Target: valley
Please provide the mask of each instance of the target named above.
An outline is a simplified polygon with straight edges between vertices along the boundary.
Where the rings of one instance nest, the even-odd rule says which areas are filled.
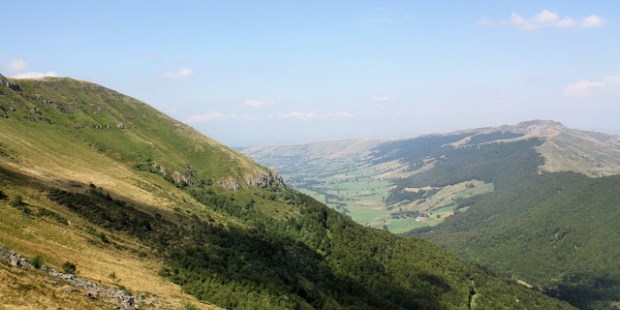
[[[620,66],[620,1],[331,1],[107,1],[13,1],[0,4],[4,38],[0,53],[0,310],[76,309],[145,310],[538,310],[620,310]]]
[[[292,145],[244,148],[243,152],[265,165],[278,171],[290,185],[349,216],[358,223],[377,228],[385,227],[395,233],[403,233],[412,229],[439,224],[454,213],[459,201],[469,197],[494,191],[499,175],[490,175],[514,168],[514,175],[522,175],[524,168],[527,173],[573,171],[595,177],[620,173],[620,146],[618,137],[569,129],[556,122],[544,121],[531,121],[512,126],[476,129],[459,132],[430,135],[406,140],[357,139],[337,141],[319,142],[303,145]],[[465,168],[453,166],[466,163],[477,165],[464,172]],[[467,173],[463,175],[449,175],[446,167],[451,166],[455,173]],[[515,155],[510,152],[519,152],[525,156]]]
[[[553,121],[529,121],[514,125],[429,135],[411,139],[379,141],[352,154],[335,156],[326,148],[327,153],[320,156],[305,152],[304,145],[281,146],[245,149],[246,153],[262,163],[279,171],[287,182],[364,225],[430,240],[467,260],[484,266],[506,278],[524,283],[584,309],[606,309],[620,299],[617,290],[620,276],[616,275],[618,266],[614,261],[619,254],[609,248],[620,232],[613,223],[619,219],[620,199],[615,193],[620,186],[617,182],[620,164],[620,137],[571,129]],[[355,144],[357,140],[346,140],[332,143]]]

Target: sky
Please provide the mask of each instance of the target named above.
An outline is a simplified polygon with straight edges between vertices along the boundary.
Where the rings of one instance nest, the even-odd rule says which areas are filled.
[[[406,138],[428,133],[517,123],[533,119],[552,119],[574,128],[620,134],[620,1],[364,1],[61,1],[0,1],[3,30],[0,46],[0,74],[20,78],[51,76],[71,77],[100,84],[136,98],[230,146],[285,144],[359,137]]]

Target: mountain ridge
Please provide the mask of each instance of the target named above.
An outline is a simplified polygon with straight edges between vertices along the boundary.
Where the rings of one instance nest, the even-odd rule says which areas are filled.
[[[423,196],[433,195],[444,186],[457,184],[444,184],[431,192],[423,182],[415,186],[405,186],[406,179],[426,177],[438,169],[436,165],[452,161],[449,155],[473,156],[474,149],[494,148],[505,156],[510,156],[506,149],[521,144],[520,151],[538,161],[533,172],[575,172],[594,177],[602,177],[620,173],[620,137],[568,128],[559,122],[548,120],[532,120],[515,124],[430,134],[408,139],[373,140],[355,139],[292,145],[247,148],[242,151],[266,166],[278,171],[289,184],[341,211],[352,216],[358,222],[380,228],[384,225],[396,232],[404,232],[409,227],[413,228],[428,224],[433,225],[452,215],[451,208],[445,209],[440,218],[414,217],[419,212],[424,215],[424,211],[437,204],[422,204]],[[465,195],[473,195],[489,191],[491,176],[487,175],[487,181],[479,184],[481,175],[474,176],[470,179],[462,178],[460,182],[470,181],[469,185],[478,184],[470,191],[463,184],[456,186],[463,189],[455,192],[454,188],[443,191],[438,199],[449,199],[442,205],[446,206]],[[415,195],[406,192],[418,192],[418,188],[427,188],[425,195]],[[491,153],[486,153],[487,161],[494,160]],[[483,162],[478,162],[479,167],[489,166]],[[401,193],[394,193],[394,184]],[[420,204],[412,204],[417,199]]]
[[[427,135],[409,139],[394,140],[380,144],[362,154],[343,158],[291,157],[284,155],[250,154],[267,165],[280,166],[280,171],[288,182],[363,224],[429,240],[469,261],[479,264],[503,276],[566,301],[581,309],[613,309],[620,299],[617,293],[620,279],[614,259],[619,255],[609,240],[616,240],[620,233],[615,224],[620,218],[620,198],[617,194],[620,157],[619,137],[569,128],[557,122],[536,120],[510,125]]]

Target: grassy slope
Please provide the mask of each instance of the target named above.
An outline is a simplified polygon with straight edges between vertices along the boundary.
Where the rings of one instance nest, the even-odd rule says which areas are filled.
[[[244,187],[234,192],[216,185],[220,180],[233,179],[243,186],[246,176],[268,173],[262,167],[137,101],[96,85],[67,79],[21,80],[22,94],[1,88],[0,103],[10,118],[0,120],[0,190],[10,198],[23,195],[22,211],[11,206],[7,199],[0,201],[0,243],[29,256],[41,254],[47,264],[57,268],[66,260],[76,263],[80,276],[111,286],[124,286],[136,294],[156,295],[163,303],[179,307],[188,302],[207,308],[181,290],[222,306],[279,308],[342,307],[375,308],[467,308],[469,303],[477,308],[496,308],[500,306],[515,308],[560,308],[568,306],[536,293],[498,280],[442,251],[425,241],[400,238],[380,231],[365,229],[313,200],[282,187]],[[78,306],[81,301],[49,293],[55,296],[41,302],[51,305],[59,298]],[[21,274],[7,269],[17,281],[29,281],[30,274]],[[190,185],[171,178],[175,173],[192,179]],[[19,288],[10,287],[3,293],[19,299]],[[115,127],[123,122],[125,129]]]

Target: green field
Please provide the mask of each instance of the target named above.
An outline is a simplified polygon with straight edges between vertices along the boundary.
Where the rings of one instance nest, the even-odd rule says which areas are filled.
[[[435,193],[428,197],[411,201],[403,199],[397,203],[386,202],[400,178],[413,173],[396,162],[385,165],[374,165],[365,154],[353,154],[337,157],[319,156],[307,158],[306,149],[300,150],[301,155],[290,149],[285,151],[278,150],[276,156],[266,155],[258,158],[267,166],[276,167],[290,185],[348,216],[358,223],[380,229],[387,227],[391,232],[400,233],[416,228],[435,225],[441,222],[453,214],[453,210],[458,206],[458,201],[477,195],[493,191],[493,184],[475,180],[437,188]],[[425,221],[418,221],[414,218],[399,218],[393,215],[401,210],[408,211],[418,210],[426,216]]]

